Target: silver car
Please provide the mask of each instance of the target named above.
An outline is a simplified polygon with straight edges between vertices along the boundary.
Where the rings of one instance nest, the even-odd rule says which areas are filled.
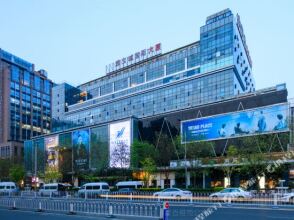
[[[166,189],[165,189],[159,192],[154,193],[153,196],[156,197],[163,198],[165,197],[169,197],[180,198],[178,199],[183,198],[192,197],[192,192],[186,190],[182,190],[177,188],[168,188]]]
[[[227,188],[222,190],[219,192],[213,193],[208,197],[213,198],[221,198],[223,199],[228,198],[248,198],[246,199],[252,198],[252,194],[249,192],[248,192],[241,188]]]

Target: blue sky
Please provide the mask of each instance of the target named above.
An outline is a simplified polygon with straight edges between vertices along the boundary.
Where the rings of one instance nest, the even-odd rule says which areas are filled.
[[[192,42],[199,40],[199,29],[204,23],[207,16],[226,8],[231,8],[234,13],[239,13],[244,29],[253,62],[253,72],[256,82],[257,89],[277,85],[275,84],[286,82],[289,92],[289,97],[294,97],[294,79],[293,75],[294,51],[294,1],[290,0],[273,1],[269,0],[236,0],[232,1],[212,0],[180,0],[176,1],[166,0],[71,0],[0,0],[0,47],[35,64],[37,69],[41,68],[47,70],[50,78],[56,82],[66,82],[76,85],[93,79],[105,74],[105,65],[161,41],[164,53],[168,51]]]

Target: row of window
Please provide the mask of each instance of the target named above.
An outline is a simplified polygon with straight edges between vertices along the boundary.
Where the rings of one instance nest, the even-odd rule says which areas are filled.
[[[229,70],[224,72],[196,79],[181,83],[165,88],[134,96],[120,101],[116,101],[109,104],[102,105],[83,112],[69,114],[65,119],[68,121],[72,121],[80,125],[83,124],[87,124],[95,122],[104,122],[132,116],[141,117],[154,115],[174,110],[177,110],[223,99],[232,96],[234,91],[233,82],[233,71]]]
[[[11,68],[11,80],[15,82],[20,83],[25,86],[31,86],[35,88],[36,90],[45,92],[46,94],[50,94],[51,90],[51,82],[42,78],[41,79],[38,75],[32,74],[31,73],[16,66],[12,65]]]

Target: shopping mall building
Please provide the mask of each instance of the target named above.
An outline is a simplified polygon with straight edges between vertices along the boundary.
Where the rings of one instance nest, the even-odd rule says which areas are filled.
[[[48,135],[42,135],[25,142],[25,166],[28,175],[35,176],[44,171],[46,165],[57,165],[64,174],[74,175],[79,173],[116,168],[128,168],[132,165],[128,159],[120,161],[115,158],[118,148],[124,147],[126,154],[131,155],[131,145],[135,139],[155,143],[162,133],[173,139],[180,134],[182,144],[198,141],[213,141],[215,156],[221,156],[225,154],[229,140],[245,135],[249,136],[270,133],[278,134],[289,132],[290,106],[287,97],[287,89],[285,83],[261,90],[255,90],[255,83],[252,72],[252,63],[239,15],[234,15],[231,10],[227,9],[207,17],[205,24],[200,29],[200,40],[166,53],[162,53],[162,45],[159,43],[116,61],[106,66],[106,75],[75,87],[65,83],[57,85],[52,89],[52,133]],[[182,169],[181,157],[167,165],[170,172],[166,179],[160,172],[154,176],[156,186],[160,186],[177,184],[176,171]],[[214,181],[211,176],[204,185],[208,185]],[[292,146],[280,146],[283,151]]]

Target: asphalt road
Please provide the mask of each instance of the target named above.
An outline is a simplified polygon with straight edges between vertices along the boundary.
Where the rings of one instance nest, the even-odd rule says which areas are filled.
[[[211,212],[206,212],[207,217],[203,218],[198,214],[205,213],[202,211],[206,211],[209,209],[206,207],[191,207],[176,206],[171,207],[169,220],[205,220],[203,219],[212,220],[246,220],[250,219],[255,220],[255,219],[262,220],[268,219],[272,220],[276,220],[281,219],[281,220],[294,219],[294,211],[290,210],[274,209],[259,209],[237,208],[216,207],[218,208],[214,209],[213,207]],[[17,220],[15,219],[29,220],[89,220],[93,219],[98,220],[104,220],[110,218],[95,216],[76,215],[72,216],[63,214],[51,213],[45,213],[47,212],[40,213],[29,211],[0,209],[0,220]],[[144,220],[148,220],[148,218],[128,217],[117,217],[112,219],[129,220],[133,220],[137,219]]]

